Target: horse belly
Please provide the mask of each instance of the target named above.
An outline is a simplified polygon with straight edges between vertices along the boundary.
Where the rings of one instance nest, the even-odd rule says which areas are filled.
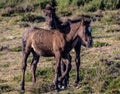
[[[47,57],[54,56],[53,49],[51,45],[47,45],[42,43],[36,44],[38,43],[34,43],[32,46],[32,47],[34,50],[38,55],[43,55],[41,56]]]
[[[51,51],[45,50],[43,51],[42,49],[41,54],[42,56],[46,57],[50,57],[54,56],[54,53]]]

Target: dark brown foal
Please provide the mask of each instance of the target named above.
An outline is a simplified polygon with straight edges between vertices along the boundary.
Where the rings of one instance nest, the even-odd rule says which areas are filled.
[[[63,31],[63,33],[67,33],[73,28],[69,28],[70,26],[71,25],[67,23],[70,21],[71,23],[72,24],[77,23],[82,19],[80,18],[72,20],[69,20],[67,22],[63,22],[58,19],[60,18],[56,15],[55,11],[52,11],[52,8],[48,10],[46,8],[44,11],[45,14],[48,22],[50,24],[48,24],[51,30],[52,29],[57,29],[61,31],[62,29]],[[79,69],[80,65],[80,55],[81,45],[85,46],[85,45],[82,41],[81,43],[81,39],[79,37],[77,42],[76,40],[76,44],[75,42],[74,48],[76,56],[75,60],[76,64],[76,76],[75,83],[78,83],[80,79],[79,76],[79,71],[80,67]],[[89,18],[85,18],[84,23],[86,25],[86,29],[87,33],[86,31],[87,36],[86,39],[89,43],[89,46],[92,46],[92,41],[93,43],[92,39],[91,26],[90,25],[91,19]],[[67,82],[69,82],[69,74],[68,73],[68,77],[66,77],[68,80]],[[63,70],[65,70],[66,69],[64,64],[63,67],[64,65]],[[52,20],[48,20],[47,19],[50,19]],[[71,65],[70,68],[68,69],[71,69]]]

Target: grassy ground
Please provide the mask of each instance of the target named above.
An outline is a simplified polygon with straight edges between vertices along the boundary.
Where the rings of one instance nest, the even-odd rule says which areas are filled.
[[[75,75],[75,71],[74,52],[71,52],[73,58],[72,59],[72,70],[70,73],[70,83],[67,89],[65,90],[60,91],[60,94],[93,94],[91,93],[98,94],[120,94],[120,27],[118,23],[120,20],[115,17],[120,15],[120,11],[107,11],[105,12],[104,13],[104,17],[100,20],[102,21],[97,21],[92,23],[94,42],[94,47],[90,48],[86,48],[82,47],[81,55],[81,59],[80,74],[81,80],[79,84],[78,85],[74,84]],[[1,16],[0,17],[0,94],[24,94],[19,92],[19,84],[21,76],[21,60],[22,56],[21,51],[21,38],[22,34],[25,30],[26,23],[21,21],[22,17],[22,16],[5,17]],[[55,93],[53,89],[50,85],[52,82],[54,78],[54,67],[55,63],[54,58],[47,58],[41,57],[40,61],[39,62],[36,75],[37,75],[37,84],[33,87],[31,80],[30,67],[31,56],[28,61],[26,76],[26,83],[25,87],[26,89],[25,94],[54,94]],[[31,25],[42,27],[44,23],[43,22],[41,23],[35,22],[30,24],[33,24]]]

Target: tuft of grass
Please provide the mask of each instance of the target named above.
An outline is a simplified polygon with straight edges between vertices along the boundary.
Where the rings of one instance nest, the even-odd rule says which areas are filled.
[[[33,87],[33,92],[34,94],[38,94],[41,93],[39,94],[44,93],[50,92],[54,90],[55,90],[54,85],[51,85],[49,82],[45,81],[46,82],[41,82],[38,84],[37,85],[34,89]]]
[[[106,30],[107,33],[112,32],[120,32],[120,29],[119,28],[116,28],[112,29]]]
[[[120,90],[120,77],[117,78],[112,80],[109,86],[109,89],[112,90],[118,90],[120,93],[119,88]]]
[[[52,58],[48,57],[46,58],[46,62],[52,61]]]
[[[5,85],[0,85],[0,93],[7,92],[11,91],[12,89],[9,85],[3,84]]]
[[[45,18],[44,17],[31,14],[27,13],[29,14],[25,14],[21,19],[21,21],[28,22],[44,22],[45,20]]]
[[[95,62],[93,65],[93,67],[95,67],[99,66],[99,62]]]
[[[32,81],[32,77],[31,73],[29,73],[27,72],[25,76],[25,81],[28,82]]]
[[[21,76],[19,74],[18,76],[14,76],[13,81],[20,82],[21,78]]]
[[[90,77],[91,76],[92,77],[96,76],[96,69],[92,68],[88,70],[87,73],[89,76]]]
[[[119,91],[120,87],[120,77],[116,78],[109,76],[110,77],[106,77],[104,81],[104,83],[102,87],[100,92],[108,94],[119,94],[120,90]]]
[[[8,38],[3,37],[0,41],[3,42],[13,40]]]
[[[22,50],[21,46],[19,46],[9,49],[14,52],[18,52]]]
[[[90,94],[94,93],[94,90],[90,87],[92,86],[87,85],[85,86],[81,89],[81,90],[79,94]]]
[[[15,12],[12,10],[7,11],[9,12],[4,12],[0,15],[4,17],[9,17]]]
[[[60,14],[63,16],[71,16],[72,14],[72,12],[68,10],[63,10],[65,11],[60,11]]]
[[[85,69],[81,68],[80,71],[80,81],[82,81],[84,79],[85,75]],[[76,70],[74,68],[70,73],[70,78],[75,78],[76,74]]]
[[[83,10],[89,12],[87,11],[93,12],[97,11],[99,8],[101,1],[97,0],[92,0],[90,1],[91,0],[87,1],[90,2],[86,4],[82,7],[80,8]]]
[[[6,80],[0,79],[0,83],[8,82]]]
[[[108,68],[109,72],[108,70],[108,75],[113,75],[111,76],[117,77],[120,73],[118,66],[119,67],[120,66],[119,63],[114,63],[116,64],[113,64]]]
[[[31,26],[29,24],[25,22],[21,22],[20,24],[19,22],[19,26],[22,28]]]
[[[112,16],[106,16],[108,17],[103,17],[101,20],[101,22],[106,24],[107,23],[113,23],[113,21]]]
[[[0,67],[5,67],[3,68],[9,67],[9,63],[8,62],[5,64],[0,65]]]
[[[109,43],[96,41],[96,43],[95,41],[93,46],[96,47],[101,47],[106,46],[110,46],[110,44]]]
[[[118,36],[120,35],[116,36],[113,38],[117,41],[120,41],[120,36]]]
[[[31,82],[32,81],[32,77],[31,73],[28,73],[28,71],[25,75],[25,81],[27,82]],[[20,82],[21,78],[21,75],[17,75],[19,76],[14,76],[13,81]]]
[[[41,68],[43,69],[38,69],[36,70],[36,74],[37,78],[39,76],[42,78],[47,81],[51,81],[52,79],[51,78],[55,77],[53,76],[54,74],[54,68]]]

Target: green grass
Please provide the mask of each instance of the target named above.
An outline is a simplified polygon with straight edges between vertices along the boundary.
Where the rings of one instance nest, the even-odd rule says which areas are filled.
[[[18,52],[22,50],[21,46],[19,46],[17,47],[11,48],[10,50],[14,52]]]
[[[117,37],[116,35],[114,39],[118,41],[120,41],[120,36],[118,34]]]
[[[74,84],[76,74],[74,58],[75,60],[74,53],[72,53],[72,69],[70,73],[70,83],[67,89],[65,90],[60,91],[60,94],[93,94],[91,93],[100,94],[119,94],[120,90],[120,76],[120,67],[119,62],[120,46],[119,42],[120,38],[119,36],[120,34],[117,22],[118,18],[117,20],[112,18],[115,15],[119,15],[118,11],[117,10],[113,11],[104,11],[104,15],[101,21],[96,22],[92,23],[93,36],[94,42],[93,48],[86,48],[82,47],[81,56],[80,77],[80,81],[78,85]],[[9,50],[1,50],[0,53],[0,92],[8,94],[9,92],[12,94],[16,94],[16,93],[15,89],[20,87],[18,83],[20,82],[21,78],[21,65],[22,59],[21,46],[21,38],[22,34],[29,25],[30,24],[34,26],[38,26],[41,27],[43,26],[43,22],[39,21],[38,19],[42,17],[40,11],[39,12],[40,8],[39,2],[43,2],[45,0],[34,0],[36,1],[31,0],[28,3],[28,0],[24,1],[25,0],[19,0],[19,6],[23,6],[23,2],[26,4],[32,3],[29,5],[33,6],[34,5],[37,10],[31,12],[19,13],[14,13],[11,15],[12,17],[2,17],[0,12],[0,22],[1,20],[0,27],[0,46],[9,45]],[[41,57],[36,70],[37,82],[35,87],[31,85],[32,83],[32,77],[30,71],[30,63],[32,59],[33,58],[29,57],[27,65],[27,69],[25,77],[26,85],[25,83],[26,89],[25,93],[31,94],[31,93],[35,94],[53,92],[55,94],[54,89],[51,85],[54,79],[54,75],[55,73],[54,69],[55,63],[54,58],[47,58]],[[8,5],[9,4],[1,5],[5,2],[4,1],[0,1],[0,6],[1,8]],[[62,6],[63,3],[68,1],[62,0],[65,2],[61,2],[60,6],[56,6],[59,8],[60,7],[64,9]],[[67,11],[65,15],[70,12],[68,11],[70,10],[60,10],[59,12]],[[16,7],[15,3],[10,0],[11,2],[10,6],[11,5]],[[15,38],[11,39],[8,38],[8,36],[15,36]],[[72,16],[76,16],[76,9],[72,15]],[[84,13],[91,16],[94,14],[86,12],[88,13]],[[77,12],[81,13],[80,7]],[[31,91],[28,90],[30,87]],[[74,5],[76,1],[72,0],[74,1]],[[106,36],[111,36],[109,37]]]
[[[4,83],[8,81],[0,79],[0,83]]]
[[[36,72],[36,76],[42,78],[44,81],[46,78],[46,81],[52,81],[52,79],[50,79],[55,77],[53,76],[55,72],[54,73],[54,68],[40,68],[42,69],[38,69]]]
[[[12,89],[9,85],[3,84],[5,85],[0,85],[0,93],[6,92],[10,92]]]
[[[101,47],[106,46],[110,46],[110,44],[106,42],[101,42],[97,41],[95,42],[94,43],[94,47]]]

